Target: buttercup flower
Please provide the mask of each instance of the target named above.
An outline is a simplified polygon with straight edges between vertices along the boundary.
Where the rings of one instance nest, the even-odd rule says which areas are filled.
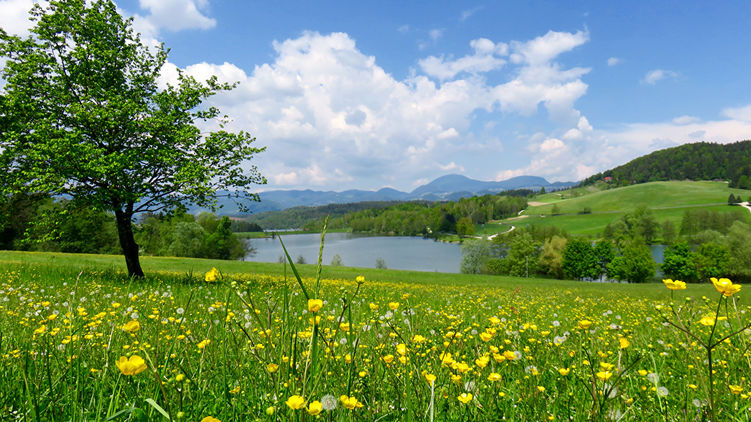
[[[211,416],[207,416],[202,419],[201,422],[221,422],[220,420]]]
[[[593,324],[592,321],[584,319],[585,320],[580,320],[578,323],[578,328],[583,329],[587,329]]]
[[[208,282],[212,282],[216,281],[218,276],[220,275],[218,270],[214,267],[212,267],[212,269],[205,274],[205,281]]]
[[[138,374],[142,372],[148,368],[144,360],[140,357],[136,355],[132,355],[129,359],[122,355],[116,362],[116,365],[123,375],[127,375],[129,376]]]
[[[322,403],[319,401],[313,401],[308,405],[308,409],[307,410],[309,414],[314,416],[319,414],[322,410]]]
[[[424,376],[428,383],[428,384],[433,385],[436,379],[436,376],[432,374],[426,373]]]
[[[357,400],[354,396],[352,397],[348,397],[347,395],[346,395],[339,396],[343,406],[348,409],[351,410],[357,407],[363,407],[363,404]]]
[[[733,284],[732,281],[726,278],[720,278],[719,280],[713,277],[710,279],[714,286],[717,291],[721,293],[726,297],[729,297],[741,290],[742,285],[738,284]]]
[[[289,407],[293,410],[297,410],[301,409],[305,407],[305,402],[304,398],[298,395],[293,395],[289,397],[285,403]]]
[[[678,280],[673,281],[672,279],[664,279],[662,280],[666,287],[671,290],[682,290],[686,289],[686,283],[682,281]]]
[[[467,392],[463,393],[457,397],[459,401],[465,404],[466,404],[472,400],[473,399],[473,395],[470,393],[465,393]]]
[[[317,312],[321,309],[323,305],[323,301],[320,299],[309,299],[308,302],[308,310],[311,312]]]
[[[134,332],[138,331],[141,327],[141,325],[139,321],[135,320],[132,320],[127,323],[123,325],[122,330],[128,332]]]

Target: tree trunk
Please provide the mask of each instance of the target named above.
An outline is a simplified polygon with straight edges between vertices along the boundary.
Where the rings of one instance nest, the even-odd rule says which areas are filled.
[[[139,278],[145,276],[140,265],[138,244],[135,241],[132,226],[132,213],[120,210],[115,211],[117,229],[120,243],[125,259],[129,277],[135,277]]]

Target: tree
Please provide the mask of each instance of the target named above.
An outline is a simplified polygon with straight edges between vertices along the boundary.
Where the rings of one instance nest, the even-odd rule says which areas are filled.
[[[553,237],[545,241],[541,251],[538,263],[539,268],[546,274],[554,276],[555,278],[562,279],[564,275],[562,263],[563,263],[563,254],[567,241],[566,237],[554,236]]]
[[[563,252],[563,257],[562,266],[565,276],[579,280],[588,278],[593,279],[599,277],[600,272],[598,263],[594,254],[594,250],[589,241],[578,239],[572,239],[567,242]]]
[[[460,269],[461,273],[470,274],[477,274],[481,273],[486,262],[491,256],[491,242],[480,239],[467,239],[462,244],[462,257],[460,265]]]
[[[457,221],[456,226],[457,234],[460,236],[470,236],[474,235],[475,231],[475,226],[470,217],[462,217]]]
[[[647,281],[655,275],[655,263],[652,257],[649,247],[642,241],[636,239],[628,243],[623,247],[621,255],[614,258],[607,266],[609,276],[620,281],[629,281],[633,283],[642,283]]]
[[[264,149],[251,147],[254,138],[242,131],[235,133],[226,131],[218,109],[202,105],[215,93],[232,89],[234,85],[219,83],[214,76],[202,83],[180,72],[177,83],[160,90],[156,81],[167,58],[167,50],[160,46],[152,53],[132,30],[132,19],[123,19],[112,0],[58,0],[45,6],[35,5],[31,13],[35,25],[29,37],[23,39],[0,32],[0,55],[7,60],[2,76],[7,82],[0,98],[0,163],[5,171],[0,174],[0,195],[24,191],[69,197],[75,204],[114,213],[120,246],[124,255],[129,276],[143,276],[132,225],[134,215],[145,212],[166,212],[183,207],[186,202],[215,209],[217,190],[234,190],[236,199],[257,199],[257,195],[244,192],[253,184],[266,182],[254,166],[244,167],[245,161]],[[203,134],[197,124],[202,121],[217,130]]]
[[[667,277],[673,279],[681,280],[685,282],[690,282],[697,281],[696,273],[694,269],[693,258],[694,255],[687,243],[683,242],[665,248],[663,255],[663,262],[661,265],[662,272]]]

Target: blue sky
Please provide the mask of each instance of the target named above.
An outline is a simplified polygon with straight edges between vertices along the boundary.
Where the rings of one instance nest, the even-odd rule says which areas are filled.
[[[751,1],[706,2],[676,1],[589,2],[527,1],[489,2],[322,1],[276,2],[212,0],[121,0],[116,3],[148,42],[163,42],[171,51],[162,82],[174,80],[178,67],[200,79],[215,74],[224,80],[241,82],[235,90],[211,100],[232,118],[231,128],[250,131],[267,150],[252,161],[270,182],[263,190],[302,188],[321,190],[372,189],[388,186],[408,191],[436,177],[454,172],[481,180],[500,180],[519,175],[538,175],[553,181],[577,180],[658,149],[695,141],[732,142],[751,138],[751,31]],[[32,0],[0,0],[0,27],[22,35],[27,29],[24,15]]]

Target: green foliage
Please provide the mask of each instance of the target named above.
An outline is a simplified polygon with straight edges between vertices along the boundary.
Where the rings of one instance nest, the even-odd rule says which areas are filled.
[[[654,152],[636,159],[626,164],[592,176],[583,181],[582,185],[592,185],[602,180],[606,177],[612,177],[612,185],[619,186],[657,181],[678,180],[730,180],[729,186],[744,189],[751,189],[751,166],[747,163],[751,162],[751,141],[742,141],[729,144],[718,144],[701,142],[683,145]]]
[[[470,217],[466,216],[459,219],[456,224],[456,231],[459,236],[471,236],[475,234],[475,226]]]
[[[632,212],[624,215],[615,221],[607,225],[603,233],[604,238],[614,241],[617,245],[621,245],[628,240],[637,237],[644,239],[649,244],[653,244],[659,234],[660,226],[652,211],[643,205]]]
[[[701,245],[693,258],[695,272],[700,280],[707,280],[711,277],[722,277],[729,274],[730,260],[730,250],[726,245],[712,242],[708,242]]]
[[[480,239],[466,239],[462,244],[462,257],[460,265],[460,271],[464,274],[478,274],[482,273],[486,263],[491,256],[491,242]]]
[[[567,277],[580,280],[598,278],[600,275],[600,268],[592,246],[590,242],[586,240],[573,238],[566,243],[563,253],[562,262],[562,270]]]
[[[120,242],[130,275],[143,276],[131,225],[134,215],[143,212],[169,211],[190,202],[200,206],[214,207],[216,190],[238,188],[241,193],[255,183],[265,183],[255,168],[243,164],[262,149],[250,147],[254,139],[246,132],[230,133],[220,123],[217,130],[206,134],[196,125],[197,121],[214,121],[221,116],[218,108],[201,106],[205,100],[216,93],[232,89],[233,85],[220,83],[212,76],[204,84],[180,72],[176,84],[161,90],[156,82],[167,59],[167,51],[161,46],[153,53],[132,30],[132,20],[123,19],[112,0],[60,0],[43,7],[37,3],[31,13],[35,25],[26,39],[0,33],[0,55],[7,60],[1,76],[6,80],[0,105],[8,127],[0,133],[0,162],[5,170],[0,176],[0,188],[4,193],[28,191],[67,196],[78,205],[115,214]],[[255,199],[255,195],[237,194],[245,199]]]
[[[563,263],[563,252],[567,243],[566,237],[554,236],[553,237],[545,241],[542,247],[538,262],[538,267],[542,273],[560,279],[564,278]]]
[[[681,223],[680,235],[685,236],[694,236],[699,233],[706,230],[713,230],[725,234],[736,221],[743,222],[747,222],[749,214],[746,210],[739,210],[731,212],[716,212],[705,210],[689,210],[684,213]]]
[[[632,240],[625,245],[621,250],[621,255],[614,257],[612,261],[607,266],[608,276],[620,281],[628,281],[634,283],[643,283],[651,280],[655,273],[655,263],[652,257],[649,247],[644,243],[637,240]]]
[[[341,256],[339,254],[335,254],[333,257],[330,265],[335,266],[341,266],[343,265]]]
[[[196,219],[192,215],[180,213],[172,216],[156,215],[149,215],[144,218],[137,234],[137,239],[144,252],[152,255],[220,259],[236,259],[241,258],[250,252],[248,244],[237,238],[230,230],[231,221],[226,216],[219,218],[211,213],[202,213]]]
[[[257,223],[244,220],[233,219],[231,222],[231,226],[230,228],[232,232],[264,232],[263,228]]]
[[[690,249],[687,243],[683,242],[666,248],[663,253],[663,262],[661,266],[664,277],[687,282],[693,282],[698,281],[693,262],[693,253]]]

